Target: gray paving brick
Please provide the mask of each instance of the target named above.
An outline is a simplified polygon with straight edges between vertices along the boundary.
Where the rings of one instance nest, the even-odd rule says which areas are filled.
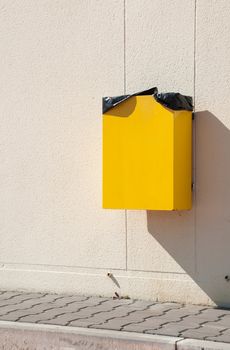
[[[218,312],[230,317],[230,308],[224,308],[226,309],[222,308],[210,308],[210,310],[217,311],[218,311]]]
[[[177,322],[169,322],[169,324],[162,325],[164,326],[162,327],[167,327],[167,325],[180,327],[186,329],[193,329],[198,328],[200,327],[198,323],[196,322],[191,321],[187,321],[187,319],[186,318],[181,321]]]
[[[93,324],[89,321],[91,320],[86,319],[84,320],[78,320],[74,322],[75,323],[71,325],[74,327],[83,327],[88,328]],[[56,320],[55,320],[55,324],[58,324],[59,326],[59,323],[56,323]]]
[[[222,316],[226,315],[230,315],[230,312],[228,310],[218,309],[214,309],[208,308],[210,309],[207,309],[201,312],[201,316],[211,320],[212,319],[217,319]]]
[[[206,335],[201,332],[200,332],[195,329],[190,329],[186,331],[181,333],[181,336],[185,338],[189,338],[196,339],[204,340],[205,336]]]
[[[56,297],[52,299],[53,298],[50,298],[50,302],[56,303],[54,304],[56,305],[62,305],[72,302],[84,302],[88,299],[86,297],[80,296],[56,296]],[[47,298],[49,296],[48,294]]]
[[[144,334],[155,334],[159,335],[174,336],[178,336],[179,332],[178,330],[173,327],[171,329],[170,325],[169,327],[166,328],[168,329],[151,329],[145,330]]]
[[[138,331],[138,328],[140,332],[143,332],[144,330],[151,329],[157,329],[165,322],[163,321],[162,323],[162,320],[158,318],[153,319],[147,320],[146,321],[138,323],[134,323],[127,325],[126,324],[123,328],[124,331]]]
[[[67,313],[60,315],[57,316],[51,319],[42,319],[42,315],[40,315],[40,320],[37,321],[37,323],[42,324],[48,324],[63,325],[68,325],[71,321],[76,319],[78,317],[78,313],[77,312],[75,313]],[[85,320],[84,318],[83,321]]]
[[[219,333],[225,330],[225,327],[216,325],[214,326],[210,326],[206,324],[202,326],[199,329],[200,331],[205,332],[207,336],[211,336],[215,334],[219,335]]]
[[[35,294],[34,293],[30,294],[26,294],[16,295],[9,299],[5,300],[0,300],[0,309],[6,305],[12,305],[23,302],[27,300],[36,300],[42,297],[43,295],[39,293]]]
[[[230,328],[230,316],[224,316],[223,318],[222,316],[220,320],[219,318],[219,320],[214,323],[217,323],[218,325],[225,326],[226,328]],[[212,324],[212,322],[209,322],[209,324]]]
[[[207,339],[211,341],[230,342],[230,310],[225,310],[209,307],[190,305],[182,305],[178,303],[155,303],[148,301],[92,297],[38,293],[8,292],[0,292],[0,320],[62,325],[66,325],[74,327],[97,328],[101,329],[122,330],[130,332],[134,332],[174,336],[179,336],[200,339]]]
[[[16,295],[20,295],[23,293],[12,291],[7,291],[5,292],[1,292],[0,297],[0,301],[3,300],[7,300],[16,296]]]
[[[104,323],[109,323],[114,321],[112,320],[119,320],[122,322],[122,326],[124,326],[130,323],[138,323],[143,322],[143,318],[137,317],[135,316],[137,315],[133,314],[124,317],[120,317],[112,318],[113,317],[112,313],[111,315],[109,315],[111,318],[108,321],[108,315],[105,315],[104,314],[104,319],[102,319],[100,314],[90,318],[91,324],[99,324],[103,322]],[[72,322],[71,324],[73,324]]]
[[[43,315],[42,313],[39,317],[39,319],[38,323],[44,323],[55,324],[66,325],[73,320],[80,319],[88,319],[87,315],[82,315],[78,312],[68,312],[68,313],[60,310],[60,312],[58,313],[49,313],[47,317],[47,314]],[[89,311],[92,312],[92,311],[93,310]]]
[[[112,319],[103,323],[104,326],[106,326],[106,328],[111,329],[117,329],[119,330],[129,322],[126,317],[118,317],[113,319]],[[73,325],[74,325],[74,322],[70,323]]]
[[[95,304],[97,305],[87,305],[83,303],[79,304],[75,303],[68,306],[68,312],[73,312],[78,311],[80,317],[88,317],[95,313],[104,312],[109,312],[113,310],[111,307],[112,306],[101,304],[102,305]],[[67,308],[63,308],[66,309],[67,311]]]
[[[166,315],[165,312],[159,309],[160,310],[155,310],[150,309],[146,310],[132,310],[136,312],[135,313],[136,317],[143,318],[143,319],[153,317],[164,317]]]
[[[143,313],[136,311],[133,312],[126,316],[123,316],[123,320],[124,318],[126,322],[126,324],[131,323],[139,323],[144,321],[145,319],[146,314],[143,311]],[[113,316],[113,313],[110,314]]]
[[[117,309],[107,312],[102,312],[98,314],[91,317],[91,324],[95,322],[95,323],[99,324],[98,323],[106,322],[109,319],[114,318],[125,317],[127,314],[127,310],[126,310],[123,308],[117,308]],[[75,319],[76,321],[84,318],[85,315],[84,314],[82,315],[80,311],[78,314],[77,312]],[[74,322],[72,322],[68,325],[74,325]],[[73,318],[72,319],[73,321]]]
[[[158,303],[156,304],[155,304],[151,306],[150,306],[149,310],[153,310],[151,311],[156,312],[162,311],[160,312],[165,312],[169,310],[175,309],[179,309],[181,308],[181,304],[173,303]]]
[[[155,303],[150,301],[136,300],[135,300],[134,304],[129,305],[126,307],[131,308],[135,308],[135,310],[143,310],[145,309],[153,306],[157,304]]]
[[[73,322],[74,321],[79,322],[77,321],[81,321],[83,322],[87,320],[91,325],[95,324],[99,324],[104,323],[109,319],[115,317],[113,311],[108,311],[110,312],[103,312],[97,313],[94,315],[88,317],[84,315],[81,315],[80,311],[79,313],[78,313],[60,316],[61,320],[64,320],[59,322],[67,322],[73,321],[68,325],[74,325]],[[124,313],[119,313],[122,314]]]
[[[122,327],[123,332],[124,331],[131,332],[143,333],[146,329],[149,329],[145,327],[147,326],[141,323],[139,324],[132,324]],[[155,327],[157,328],[161,325],[159,324]],[[96,326],[95,328],[97,328]]]
[[[123,319],[117,318],[115,319],[114,319],[108,322],[101,324],[97,325],[97,327],[95,328],[103,329],[120,330],[122,326],[125,322],[125,320]],[[73,325],[77,326],[77,322],[75,322],[71,323],[72,327]]]
[[[173,317],[175,316],[176,318],[180,317],[179,318],[183,317],[194,316],[194,317],[200,313],[202,309],[201,308],[191,307],[181,307],[183,308],[169,310],[167,313],[167,316],[170,317],[172,316]]]
[[[10,305],[2,306],[0,309],[0,316],[4,315],[7,313],[18,310],[28,310],[33,308],[38,305],[43,305],[48,307],[48,305],[53,305],[57,303],[60,305],[57,300],[56,302],[53,300],[52,300],[49,295],[45,296],[44,297],[31,300],[27,300],[20,303]]]
[[[69,323],[72,321],[86,323],[86,322],[92,324],[94,320],[95,321],[100,322],[98,323],[103,322],[103,318],[100,316],[97,317],[99,318],[89,317],[91,318],[85,317],[80,317],[79,313],[78,312],[75,312],[71,313],[66,313],[59,315],[51,319],[42,319],[42,315],[40,315],[40,321],[39,319],[38,323],[52,324],[65,325],[70,325]],[[104,317],[104,320],[106,320],[106,317]]]
[[[87,318],[87,320],[90,324],[95,326],[96,329],[96,325],[104,323],[106,323],[108,319],[111,316],[107,314],[100,315],[102,314],[98,314],[96,315],[95,315],[91,317]],[[80,320],[84,321],[84,319],[77,319]],[[70,324],[73,325],[73,323]]]
[[[19,304],[13,305],[9,305],[0,309],[0,317],[5,320],[17,319],[24,316],[29,315],[35,314],[43,312],[47,309],[53,309],[62,310],[65,308],[66,312],[70,311],[74,308],[77,310],[81,304],[82,298],[78,302],[76,298],[64,298],[56,300],[52,300],[49,295],[42,297],[32,301],[25,301]],[[9,317],[4,315],[7,315],[10,314]],[[72,303],[68,305],[67,303]]]
[[[135,300],[129,299],[111,299],[111,303],[115,303],[113,304],[117,306],[120,305],[130,305],[135,303]]]
[[[183,305],[182,308],[183,310],[187,310],[188,314],[192,314],[201,312],[202,310],[202,312],[207,309],[211,309],[209,308],[211,307],[199,305],[195,305],[187,304],[188,305]]]
[[[7,314],[1,316],[1,319],[4,320],[13,320],[17,321],[20,318],[24,318],[30,315],[33,316],[33,315],[42,314],[46,311],[44,310],[51,309],[52,307],[52,303],[43,303],[45,304],[40,304],[32,307],[28,309],[24,309],[20,310],[20,309],[6,313]],[[61,310],[61,308],[56,309],[59,310]]]
[[[21,304],[6,306],[0,309],[0,316],[1,318],[5,315],[9,313],[15,312],[19,310],[30,310],[30,309],[34,306],[30,304],[30,305],[25,303],[21,303]],[[26,311],[24,311],[25,314]]]
[[[229,322],[225,322],[220,320],[221,321],[213,322],[209,322],[205,323],[206,326],[210,327],[219,328],[217,329],[221,328],[223,329],[230,328],[230,324]]]
[[[205,322],[209,322],[218,321],[218,316],[212,315],[206,315],[208,316],[201,314],[197,315],[190,315],[187,317],[185,318],[189,321],[193,321],[199,323],[197,324],[201,324]]]
[[[53,319],[55,318],[63,312],[59,309],[54,309],[56,310],[50,309],[39,313],[33,314],[29,314],[29,312],[26,316],[25,314],[21,316],[18,320],[18,321],[23,322],[32,322],[36,323],[42,321]]]
[[[103,306],[104,302],[108,307],[108,304],[112,308],[116,306],[123,305],[123,302],[119,300],[114,300],[110,298],[98,297],[88,297],[87,302],[88,305],[96,305],[101,303]],[[128,303],[132,303],[133,302],[132,300],[128,300]]]
[[[197,324],[193,324],[192,326],[185,323],[180,322],[178,323],[169,323],[159,328],[152,330],[153,329],[148,329],[145,333],[151,334],[168,335],[173,335],[177,336],[183,332],[184,332],[189,329],[195,329],[197,326]]]
[[[187,337],[200,339],[204,339],[207,337],[214,337],[219,336],[221,331],[225,329],[223,327],[217,328],[205,326],[203,326],[197,329],[190,329],[184,332],[181,332],[181,336],[183,337]]]
[[[48,309],[41,312],[39,312],[39,314],[35,313],[25,316],[21,316],[20,321],[29,322],[35,322],[49,320],[50,320],[59,316],[57,315],[61,315],[64,313],[70,313],[77,312],[79,309],[84,308],[84,311],[87,307],[90,315],[93,312],[94,306],[98,305],[99,302],[98,299],[93,298],[83,302],[81,301],[78,302],[76,301],[66,306],[60,307],[48,307]],[[80,314],[81,309],[78,313],[80,316]]]
[[[155,319],[159,320],[163,324],[171,322],[177,322],[181,321],[181,318],[174,315],[167,316],[167,314],[163,314],[165,315],[150,317],[146,319],[147,322],[151,322],[155,320]]]
[[[221,335],[219,336],[211,337],[207,337],[206,340],[214,341],[219,342],[223,342],[230,343],[230,335]]]
[[[87,298],[87,303],[91,305],[92,303],[92,305],[97,304],[101,302],[110,301],[110,300],[109,298],[99,297],[91,297],[93,296]]]
[[[108,314],[106,313],[101,313],[91,317],[80,317],[79,313],[77,312],[73,313],[66,314],[68,313],[66,313],[62,315],[60,315],[55,318],[51,320],[45,321],[41,321],[37,323],[41,323],[57,324],[62,325],[76,325],[71,322],[80,323],[78,322],[84,323],[88,323],[92,325],[92,324],[96,323],[100,324],[99,323],[107,322],[106,321],[108,318]]]
[[[222,330],[223,334],[230,336],[230,326],[229,328],[225,328],[223,332]]]
[[[108,318],[121,317],[127,316],[128,312],[126,308],[121,307],[117,307],[117,308],[107,312],[105,312],[105,316],[106,316],[108,320]]]

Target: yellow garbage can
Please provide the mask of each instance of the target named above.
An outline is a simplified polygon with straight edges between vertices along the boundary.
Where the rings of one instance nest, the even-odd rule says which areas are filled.
[[[118,209],[172,210],[191,210],[192,202],[192,107],[183,110],[183,105],[177,110],[166,107],[165,99],[156,98],[162,94],[148,95],[135,95],[124,97],[122,103],[116,103],[103,114],[103,208]]]

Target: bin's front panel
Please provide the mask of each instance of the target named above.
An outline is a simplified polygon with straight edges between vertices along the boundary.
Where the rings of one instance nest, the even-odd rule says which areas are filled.
[[[173,173],[174,112],[169,110],[156,102],[152,96],[137,96],[130,99],[113,108],[103,115],[103,208],[169,210],[173,210],[173,188],[174,184]]]

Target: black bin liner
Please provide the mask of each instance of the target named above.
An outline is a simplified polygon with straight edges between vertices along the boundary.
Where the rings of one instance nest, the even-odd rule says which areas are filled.
[[[102,99],[103,105],[103,113],[105,113],[111,109],[112,108],[125,101],[131,97],[135,96],[148,95],[152,95],[155,100],[166,107],[173,110],[182,110],[193,111],[193,104],[192,97],[183,95],[177,92],[159,93],[157,87],[153,87],[153,88],[136,93],[128,95],[124,95],[112,97],[103,97],[103,101]]]

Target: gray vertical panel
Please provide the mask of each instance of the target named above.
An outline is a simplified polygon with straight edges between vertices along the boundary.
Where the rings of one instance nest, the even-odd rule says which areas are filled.
[[[193,94],[193,53],[194,43],[193,39],[194,5],[194,0],[126,0],[126,65],[126,70],[127,90],[133,91],[153,85],[157,85],[162,90],[166,90],[171,91],[178,90],[186,94]]]
[[[194,81],[194,0],[153,0],[139,0],[135,1],[127,0],[126,13],[126,77],[127,91],[135,91],[156,85],[162,90],[171,91],[179,91],[193,96]],[[178,273],[188,272],[193,278],[194,274],[194,210],[186,212],[150,212],[128,211],[128,269]]]
[[[105,0],[31,1],[1,1],[0,22],[0,57],[1,79],[0,94],[2,115],[0,133],[1,147],[0,194],[0,221],[1,261],[17,263],[75,266],[125,268],[125,218],[124,211],[102,210],[101,189],[101,97],[106,94],[123,94],[124,20],[123,0],[109,0],[109,6]]]
[[[196,138],[197,158],[196,162],[197,168],[197,251],[198,285],[216,302],[220,304],[230,304],[230,284],[224,279],[225,275],[230,275],[230,147],[230,118],[229,107],[230,85],[230,20],[230,0],[197,0],[197,47],[196,60],[197,64],[196,93],[196,108],[198,112],[196,116],[197,132]]]

